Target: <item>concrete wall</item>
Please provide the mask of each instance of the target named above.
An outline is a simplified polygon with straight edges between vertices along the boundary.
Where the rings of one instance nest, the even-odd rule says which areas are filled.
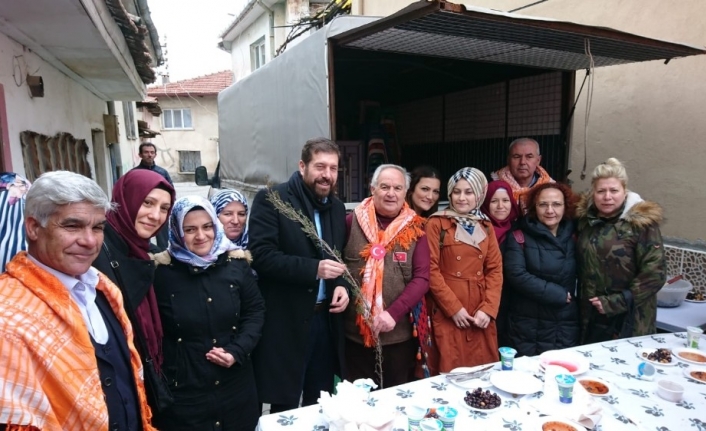
[[[151,121],[153,130],[159,130],[161,134],[151,140],[157,147],[157,164],[168,170],[173,181],[193,181],[193,174],[183,174],[178,172],[179,166],[179,158],[178,151],[201,151],[201,164],[207,168],[209,174],[213,174],[218,162],[218,110],[216,96],[201,96],[173,98],[159,96],[159,103],[163,111],[168,109],[191,108],[193,130],[165,130],[162,126],[163,115]]]
[[[71,133],[76,139],[85,139],[91,152],[87,158],[95,175],[95,164],[91,130],[96,129],[103,130],[103,114],[107,112],[106,103],[72,80],[39,57],[2,33],[0,33],[0,83],[4,88],[8,131],[12,169],[16,172],[25,175],[25,171],[20,142],[20,133],[29,130],[46,135],[52,136],[59,132]],[[31,99],[27,85],[24,81],[27,73],[42,76],[44,84],[44,97]],[[98,161],[109,164],[106,151]],[[109,182],[107,177],[98,182],[105,184]]]

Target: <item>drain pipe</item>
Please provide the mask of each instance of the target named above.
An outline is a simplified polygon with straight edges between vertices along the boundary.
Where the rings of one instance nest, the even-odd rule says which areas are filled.
[[[269,17],[268,36],[270,40],[270,60],[274,59],[275,55],[275,49],[274,44],[275,46],[274,29],[275,24],[274,21],[274,11],[270,8],[264,4],[262,0],[256,0],[256,3],[266,11],[267,11]]]

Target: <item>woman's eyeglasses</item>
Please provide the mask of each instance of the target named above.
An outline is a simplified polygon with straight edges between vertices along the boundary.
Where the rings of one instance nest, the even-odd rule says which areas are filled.
[[[564,207],[564,203],[556,202],[549,203],[545,202],[541,202],[536,205],[537,207],[538,208],[542,210],[546,210],[550,207],[554,209],[558,209]]]

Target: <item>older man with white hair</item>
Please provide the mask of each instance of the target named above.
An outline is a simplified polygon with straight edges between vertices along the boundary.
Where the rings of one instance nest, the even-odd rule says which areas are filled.
[[[145,397],[140,360],[133,344],[131,325],[123,310],[123,299],[118,288],[91,266],[102,246],[106,212],[111,210],[111,203],[97,184],[85,176],[65,171],[56,171],[43,174],[26,194],[25,225],[29,251],[17,254],[0,277],[0,391],[0,430],[103,430],[150,431],[150,411]]]
[[[378,167],[373,175],[370,188],[372,196],[364,200],[347,218],[348,242],[342,254],[352,275],[361,287],[360,296],[350,303],[345,315],[346,359],[348,371],[347,379],[371,378],[377,381],[374,345],[378,339],[383,347],[383,382],[386,387],[402,384],[412,380],[419,345],[415,335],[416,329],[408,316],[429,289],[429,248],[424,231],[424,220],[404,202],[411,178],[404,168],[396,165],[385,164]],[[362,314],[358,313],[360,305],[364,305]]]

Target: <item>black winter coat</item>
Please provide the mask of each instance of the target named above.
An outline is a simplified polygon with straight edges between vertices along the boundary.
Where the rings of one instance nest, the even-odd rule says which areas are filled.
[[[518,355],[534,356],[550,350],[576,346],[579,341],[580,328],[578,303],[576,299],[576,282],[577,278],[575,252],[574,222],[567,220],[561,221],[556,238],[540,221],[526,217],[519,222],[518,227],[524,234],[524,246],[518,243],[513,233],[507,234],[503,261],[505,286],[508,300],[507,317],[507,337],[511,346],[518,350]],[[571,294],[572,301],[567,304],[567,293]]]
[[[323,255],[311,239],[305,235],[300,226],[278,212],[266,198],[266,189],[258,193],[253,201],[249,224],[250,243],[249,248],[253,255],[253,267],[257,272],[259,285],[267,306],[267,310],[262,339],[253,356],[260,401],[265,403],[286,404],[298,404],[302,390],[302,378],[304,374],[307,343],[318,292],[319,283],[317,279],[318,265]],[[345,208],[342,202],[333,197],[331,212],[334,237],[332,247],[340,251],[345,248]],[[341,314],[327,313],[336,346],[337,364],[342,373],[344,340]],[[313,221],[313,214],[307,214],[306,206],[300,200],[287,182],[271,188],[279,194],[281,199],[301,211]],[[327,297],[331,299],[335,286],[348,286],[341,278],[326,281]]]
[[[118,267],[124,286],[119,284],[116,276],[104,247],[101,247],[101,253],[91,265],[104,274],[115,284],[119,287],[123,295],[126,309],[130,306],[134,311],[147,294],[152,285],[155,269],[154,261],[128,257],[128,246],[113,229],[110,225],[106,224],[104,232],[104,244],[109,249],[111,258],[119,263]],[[131,321],[134,327],[137,322]]]
[[[175,400],[174,405],[162,414],[155,415],[155,425],[161,430],[234,430],[251,431],[256,427],[260,412],[250,355],[260,338],[265,312],[265,305],[250,267],[245,259],[231,257],[224,252],[214,264],[204,269],[171,259],[171,263],[159,265],[156,271],[154,286],[164,332],[163,346],[164,354],[163,370]],[[215,347],[220,347],[235,357],[236,363],[226,368],[208,361],[205,354]],[[239,250],[234,253],[244,254]]]

